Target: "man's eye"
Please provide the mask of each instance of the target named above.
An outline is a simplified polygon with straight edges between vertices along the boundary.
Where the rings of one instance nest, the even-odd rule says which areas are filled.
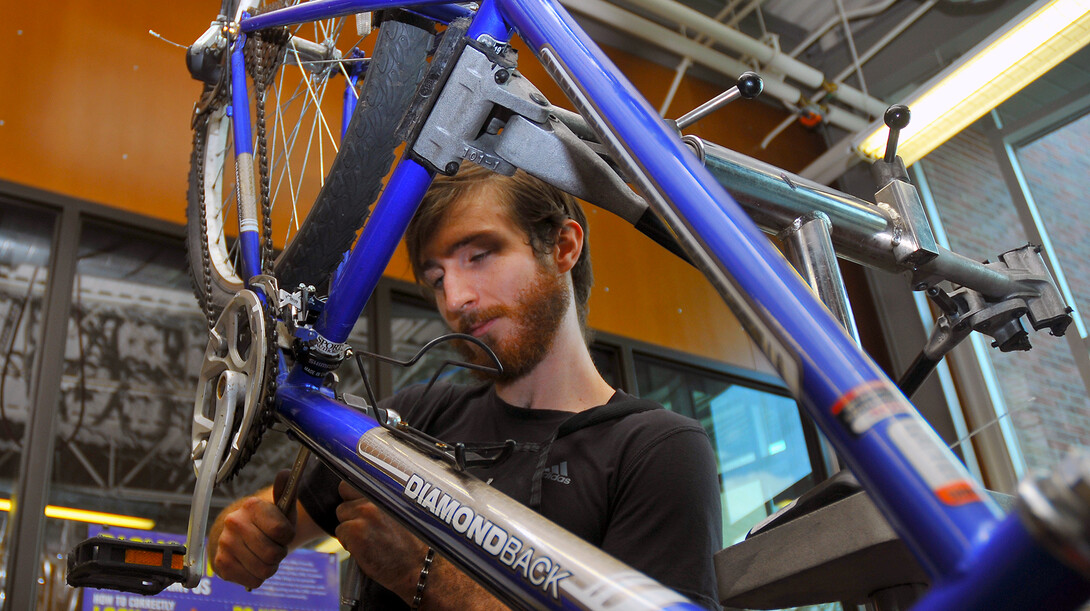
[[[423,280],[425,284],[429,287],[433,289],[438,289],[442,287],[443,276],[439,275],[431,276],[425,275]]]
[[[471,262],[478,262],[482,260],[489,255],[493,251],[487,250],[486,251],[482,251],[471,256],[470,259]]]

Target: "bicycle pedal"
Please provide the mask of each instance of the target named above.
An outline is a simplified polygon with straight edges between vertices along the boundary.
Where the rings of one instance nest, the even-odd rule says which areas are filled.
[[[177,543],[153,543],[122,540],[100,535],[88,539],[79,544],[69,553],[67,563],[67,584],[74,587],[92,587],[148,595],[157,594],[174,583],[185,583],[184,557],[186,552],[185,546]]]

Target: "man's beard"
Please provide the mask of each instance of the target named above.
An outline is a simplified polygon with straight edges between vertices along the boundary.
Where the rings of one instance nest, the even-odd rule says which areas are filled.
[[[475,371],[473,375],[499,383],[514,382],[531,372],[545,357],[551,348],[570,302],[570,294],[561,276],[543,267],[535,275],[534,283],[521,292],[513,305],[498,305],[463,316],[458,320],[456,328],[464,333],[475,324],[502,316],[512,323],[513,330],[501,339],[491,338],[489,332],[479,338],[494,351],[503,367],[502,373]],[[495,364],[481,348],[469,342],[461,341],[455,343],[468,362],[494,368]]]

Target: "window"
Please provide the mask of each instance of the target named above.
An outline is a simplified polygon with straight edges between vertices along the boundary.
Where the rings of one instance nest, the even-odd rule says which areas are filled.
[[[1084,155],[1069,155],[1070,148],[1084,141],[1090,126],[1085,120],[1073,123],[1009,154],[1003,133],[990,125],[991,118],[985,118],[933,152],[921,163],[939,216],[931,222],[948,237],[951,250],[979,260],[994,259],[1005,250],[1051,239],[1051,248],[1045,251],[1057,260],[1071,299],[1080,312],[1090,292],[1086,279],[1079,272],[1086,268],[1086,247],[1080,233],[1087,224],[1072,208],[1079,205],[1077,177],[1088,169]],[[1041,333],[1031,333],[1032,351],[1003,353],[989,346],[992,339],[975,334],[970,338],[982,360],[984,375],[994,389],[995,413],[971,420],[970,429],[986,429],[995,425],[1002,431],[1016,473],[1053,466],[1074,449],[1090,447],[1090,400],[1087,396],[1085,368],[1078,364],[1087,358],[1072,351],[1073,343]],[[1072,324],[1067,334],[1080,335],[1079,324]],[[1023,185],[1016,177],[1025,176]],[[1027,225],[1027,218],[1037,217]]]
[[[787,396],[743,385],[726,376],[638,355],[634,356],[637,382],[641,397],[659,402],[669,409],[699,421],[708,433],[716,452],[720,475],[725,546],[741,541],[751,527],[817,483],[814,463],[796,402]]]
[[[393,299],[390,324],[392,337],[392,357],[404,361],[412,359],[426,343],[445,334],[451,332],[434,307],[402,299]],[[395,392],[413,384],[428,382],[446,360],[457,361],[464,359],[452,343],[443,342],[425,353],[415,365],[405,368],[390,365],[393,377],[392,386]],[[455,383],[476,383],[470,371],[463,368],[447,365],[441,370],[439,379]]]
[[[1080,180],[1090,169],[1090,159],[1086,157],[1085,144],[1090,141],[1090,115],[1086,115],[1018,148],[1016,152],[1030,192],[1058,255],[1084,328],[1090,327],[1090,246],[1085,238],[1090,229],[1090,219],[1078,209],[1086,201]]]
[[[61,381],[50,504],[153,519],[156,531],[185,533],[195,477],[189,461],[194,394],[207,343],[207,322],[196,301],[185,266],[183,245],[178,239],[89,219],[82,226]],[[290,466],[296,447],[280,433],[267,432],[258,456],[230,483],[217,489],[212,514],[235,498],[268,484],[277,470]],[[84,536],[85,525],[49,520],[47,549],[61,553]]]
[[[53,231],[56,215],[43,211],[0,200],[0,314],[0,489],[0,496],[8,500],[19,481],[22,446],[31,408],[36,360],[40,351],[42,321]],[[0,528],[7,528],[7,512],[0,514]],[[0,554],[0,562],[7,563],[6,548],[4,554]]]
[[[0,409],[0,476],[9,480],[17,477],[21,444],[30,409],[32,374],[39,338],[54,221],[54,214],[6,203],[0,209]]]

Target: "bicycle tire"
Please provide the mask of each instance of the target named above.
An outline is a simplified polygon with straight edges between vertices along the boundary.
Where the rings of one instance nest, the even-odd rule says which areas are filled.
[[[382,182],[392,164],[400,140],[396,131],[426,69],[426,57],[434,34],[416,19],[399,20],[396,16],[381,23],[372,59],[365,77],[359,101],[324,185],[295,235],[275,263],[274,272],[280,286],[289,289],[301,283],[321,286],[351,245],[382,188]],[[232,206],[222,183],[210,189],[205,181],[205,216],[202,224],[200,171],[218,170],[220,176],[234,174],[224,169],[233,164],[226,111],[227,100],[222,100],[203,114],[196,124],[187,191],[187,260],[194,289],[200,303],[208,303],[213,316],[244,286],[224,245],[218,224],[223,222],[224,210]],[[213,260],[206,269],[201,241],[207,242]]]

